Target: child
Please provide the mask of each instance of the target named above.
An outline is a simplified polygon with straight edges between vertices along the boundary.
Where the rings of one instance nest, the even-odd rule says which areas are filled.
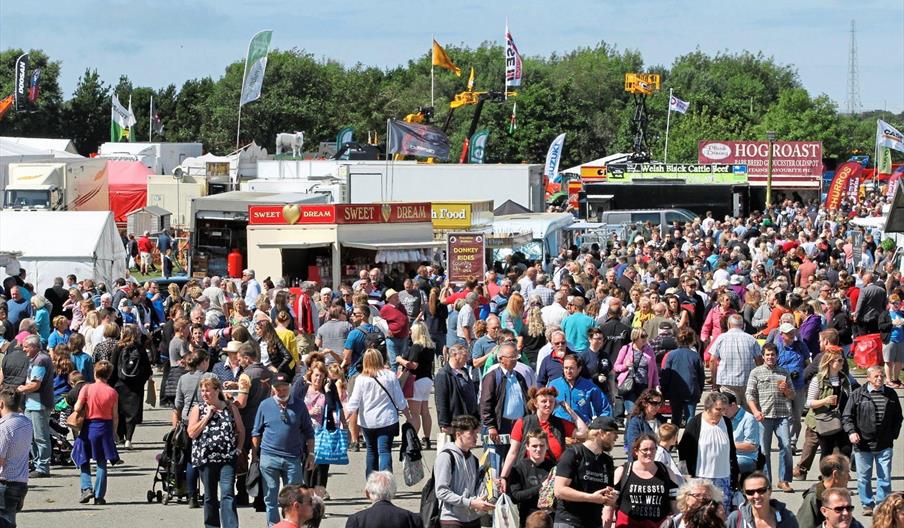
[[[546,432],[541,429],[536,429],[527,433],[524,440],[527,445],[527,457],[520,459],[510,471],[507,484],[508,492],[514,503],[518,504],[520,520],[526,520],[531,513],[538,510],[537,505],[539,497],[540,487],[555,465],[554,461],[547,460],[548,441]]]
[[[662,463],[674,473],[677,485],[680,486],[685,482],[683,476],[672,456],[671,451],[678,442],[678,427],[671,423],[664,423],[660,425],[658,430],[659,442],[654,460]]]
[[[132,313],[133,307],[131,301],[127,299],[122,299],[119,304],[119,310],[122,316],[123,324],[137,324],[137,319],[134,313]]]

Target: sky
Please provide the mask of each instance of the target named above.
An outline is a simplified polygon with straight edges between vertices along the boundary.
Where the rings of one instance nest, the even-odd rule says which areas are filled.
[[[844,111],[846,104],[851,20],[855,20],[861,106],[863,110],[884,109],[897,113],[904,111],[904,0],[642,0],[492,1],[335,1],[331,2],[248,0],[43,0],[39,2],[0,0],[0,48],[40,49],[62,64],[61,85],[68,99],[85,68],[97,69],[105,83],[114,84],[123,73],[136,85],[158,88],[205,76],[220,77],[228,64],[244,58],[250,37],[260,29],[273,29],[272,48],[300,48],[319,58],[391,68],[429,51],[431,34],[441,43],[476,47],[486,41],[502,42],[505,19],[523,56],[546,56],[604,42],[620,49],[639,50],[647,65],[671,65],[675,58],[698,49],[707,53],[751,51],[773,57],[778,63],[795,66],[803,85],[813,95],[826,94]]]

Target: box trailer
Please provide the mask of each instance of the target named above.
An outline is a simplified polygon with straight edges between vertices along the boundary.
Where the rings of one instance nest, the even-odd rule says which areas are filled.
[[[75,211],[110,211],[109,188],[106,159],[96,159],[78,158],[70,161],[60,162],[14,163],[9,166],[9,181],[4,194],[4,202],[8,208],[15,209],[68,210]]]

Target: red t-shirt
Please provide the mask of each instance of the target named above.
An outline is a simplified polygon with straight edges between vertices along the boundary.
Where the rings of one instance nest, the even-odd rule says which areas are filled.
[[[387,337],[402,338],[408,338],[410,330],[408,317],[404,310],[388,303],[380,309],[380,316],[385,319],[392,335]]]
[[[153,245],[150,239],[143,236],[138,238],[137,243],[138,248],[139,252],[148,253],[152,252]]]
[[[84,386],[80,392],[78,400],[87,405],[86,412],[86,419],[99,420],[112,420],[114,407],[118,400],[118,394],[115,389],[104,383],[96,382]]]
[[[548,443],[548,451],[547,458],[552,460],[557,461],[567,446],[561,445],[556,437],[552,432],[552,427],[549,421],[539,421],[540,428],[547,433]],[[524,437],[523,429],[523,418],[516,421],[510,434],[511,439],[522,442]],[[564,432],[566,438],[572,436],[575,428],[574,424],[566,420],[562,420]]]

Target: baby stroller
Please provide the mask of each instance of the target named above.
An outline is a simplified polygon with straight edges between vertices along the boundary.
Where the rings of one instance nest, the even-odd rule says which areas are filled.
[[[65,418],[61,418],[61,412],[56,410],[51,413],[50,425],[51,441],[51,464],[61,466],[69,466],[73,465],[71,457],[73,445],[68,438],[70,430],[65,424]]]
[[[186,468],[191,453],[184,446],[180,446],[176,434],[177,428],[173,428],[163,438],[164,446],[163,451],[156,456],[157,465],[151,489],[147,491],[147,503],[155,502],[166,504],[173,500],[181,502],[188,500],[188,494],[185,488]]]

